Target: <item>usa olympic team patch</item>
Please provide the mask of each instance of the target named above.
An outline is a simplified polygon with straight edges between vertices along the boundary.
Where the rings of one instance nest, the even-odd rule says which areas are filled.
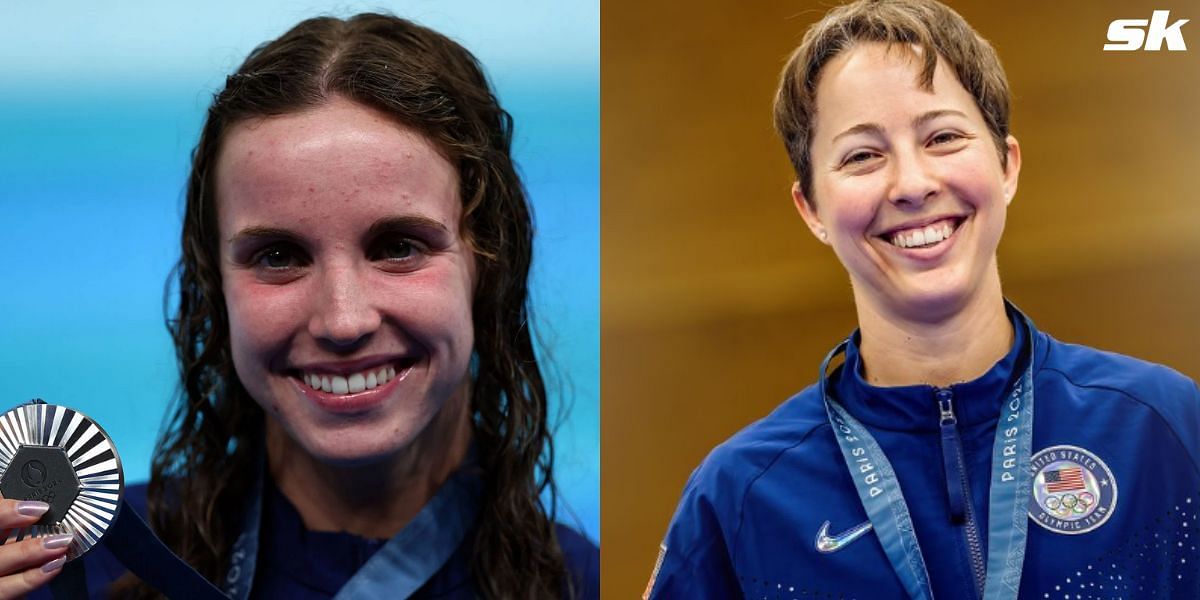
[[[1118,492],[1117,483],[1110,469],[1097,455],[1083,448],[1067,445],[1047,447],[1033,455],[1030,466],[1034,475],[1033,490],[1029,512],[1030,518],[1046,529],[1056,533],[1076,535],[1086,533],[1103,525],[1111,516],[1116,506]]]

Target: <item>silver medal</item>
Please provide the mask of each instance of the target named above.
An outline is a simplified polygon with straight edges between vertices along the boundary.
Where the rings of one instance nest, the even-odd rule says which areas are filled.
[[[68,561],[82,556],[101,541],[115,517],[123,497],[123,472],[120,459],[108,434],[90,418],[73,409],[37,402],[16,407],[0,416],[0,493],[7,499],[43,501],[50,505],[50,510],[35,524],[27,528],[10,530],[4,544],[61,533],[71,533],[75,536],[67,552]]]

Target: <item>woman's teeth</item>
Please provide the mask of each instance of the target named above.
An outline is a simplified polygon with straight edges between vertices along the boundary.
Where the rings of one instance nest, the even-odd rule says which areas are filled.
[[[354,374],[347,376],[311,373],[302,373],[302,379],[306,384],[316,390],[337,394],[357,393],[384,385],[397,376],[394,366],[389,365],[376,369]]]
[[[955,225],[950,221],[944,221],[921,228],[900,231],[892,234],[890,241],[893,245],[903,248],[927,247],[938,243],[949,237],[955,230]]]

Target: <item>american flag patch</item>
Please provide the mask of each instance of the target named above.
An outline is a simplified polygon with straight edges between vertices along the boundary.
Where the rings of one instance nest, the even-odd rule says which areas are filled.
[[[1044,472],[1044,480],[1047,493],[1055,493],[1082,490],[1087,489],[1085,484],[1081,467],[1070,467]]]

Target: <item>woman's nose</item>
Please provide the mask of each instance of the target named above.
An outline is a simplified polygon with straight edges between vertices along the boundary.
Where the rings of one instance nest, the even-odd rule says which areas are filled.
[[[892,161],[892,178],[889,194],[889,201],[898,206],[918,208],[939,191],[940,183],[927,158],[916,152],[910,153],[897,153]]]
[[[318,342],[330,346],[333,350],[345,351],[360,347],[381,325],[381,315],[374,305],[370,289],[354,266],[340,266],[325,270],[319,278],[319,287],[314,291],[318,296],[313,304],[314,309],[309,322],[309,332]]]

